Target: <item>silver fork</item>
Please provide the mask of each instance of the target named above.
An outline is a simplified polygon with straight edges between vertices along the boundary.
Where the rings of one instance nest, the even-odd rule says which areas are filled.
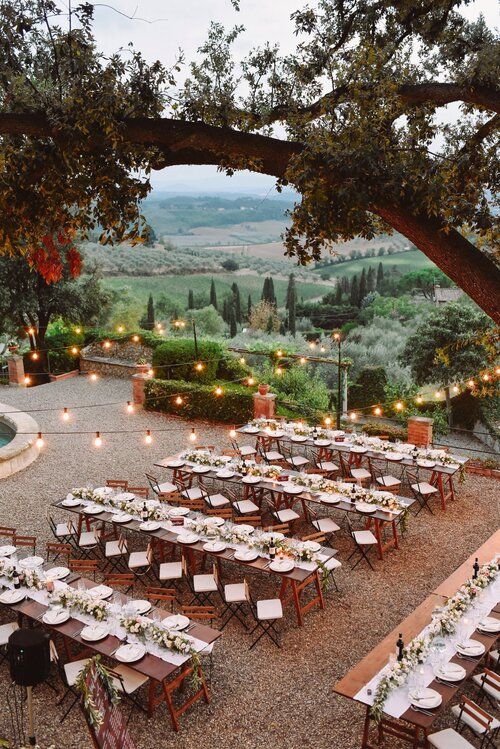
[[[412,705],[410,709],[416,712],[419,712],[431,717],[435,717],[435,713],[429,711],[423,708],[417,707],[416,707]]]

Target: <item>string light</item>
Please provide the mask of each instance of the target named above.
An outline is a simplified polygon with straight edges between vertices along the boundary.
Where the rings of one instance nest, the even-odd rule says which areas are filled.
[[[283,373],[283,368],[281,366],[277,366],[275,371],[277,375],[281,376]]]
[[[35,331],[33,327],[29,327],[27,330],[27,333],[30,335],[34,335]]]
[[[424,400],[422,396],[420,395],[419,394],[416,398],[416,403],[420,405],[421,404],[422,404]]]
[[[183,404],[183,400],[181,396],[177,396],[175,400],[176,405],[180,405],[179,406]]]
[[[134,406],[132,402],[131,401],[127,401],[127,405],[126,409],[128,413],[133,413],[134,411]]]
[[[140,339],[138,335],[136,334],[135,333],[132,337],[132,341],[135,343],[139,342]]]
[[[42,432],[38,432],[38,435],[35,443],[37,448],[39,449],[43,448],[45,443],[43,439]]]
[[[326,426],[330,426],[332,422],[332,421],[331,417],[328,416],[324,418],[324,422]]]
[[[107,349],[109,349],[111,346],[111,342],[109,340],[105,340],[103,343],[103,347]]]
[[[189,438],[191,442],[195,442],[197,440],[197,436],[195,428],[192,428]]]
[[[459,393],[460,391],[459,387],[456,385],[454,385],[452,389],[454,393]]]
[[[351,412],[350,415],[350,420],[352,421],[356,421],[358,417],[359,416],[355,413],[357,412]]]
[[[102,439],[98,430],[96,433],[96,435],[94,441],[94,445],[96,448],[100,448],[102,445]]]
[[[482,380],[485,381],[489,381],[490,377],[488,373],[484,373],[482,376]]]
[[[316,344],[314,342],[310,342],[309,344],[309,348],[312,349],[314,349]]]
[[[231,439],[235,439],[237,435],[236,431],[234,428],[230,430],[229,435]]]
[[[251,375],[247,380],[247,382],[249,386],[253,386],[255,384],[255,380]]]
[[[97,381],[98,377],[96,373],[92,372],[91,372],[89,376],[91,381]]]
[[[32,361],[33,360],[37,360],[39,359],[39,355],[36,351],[31,354]]]
[[[31,383],[31,379],[27,374],[24,378],[24,383],[25,385],[29,385]]]
[[[117,328],[117,332],[119,333],[123,333],[124,331],[124,326],[122,325],[118,325]]]
[[[395,405],[396,410],[401,411],[403,410],[404,405],[401,401],[397,401]]]
[[[74,355],[78,354],[79,350],[78,347],[74,346],[70,350],[73,355]]]
[[[70,415],[67,407],[65,407],[63,408],[62,419],[64,421],[69,421]]]
[[[240,364],[244,365],[246,364],[246,360],[245,357],[240,357],[239,361],[240,363]]]
[[[475,381],[472,379],[470,379],[467,383],[467,384],[472,390],[475,386]]]
[[[326,350],[324,346],[321,346],[320,349],[321,352],[325,352]]]
[[[333,337],[335,341],[339,341],[341,336],[339,332],[335,332],[333,335]]]
[[[153,440],[151,433],[152,432],[148,429],[147,428],[146,433],[144,440],[145,444],[151,444]]]
[[[221,386],[217,386],[215,390],[215,395],[218,396],[222,396],[223,394],[223,390]]]
[[[435,393],[435,398],[437,399],[441,398],[442,394],[440,390],[437,390]]]
[[[80,334],[82,332],[81,327],[76,327],[75,329],[75,333],[78,334]]]
[[[195,369],[198,371],[202,371],[204,367],[203,363],[201,362],[197,362]]]
[[[305,364],[307,360],[306,357],[302,356],[300,359],[300,363],[303,364]]]
[[[150,368],[149,370],[148,368],[148,375],[149,377],[153,377],[154,375],[154,369]]]
[[[380,416],[382,415],[382,411],[381,407],[377,406],[376,405],[373,412],[375,416]]]
[[[495,369],[495,373],[496,375],[500,375],[500,367],[496,367]]]

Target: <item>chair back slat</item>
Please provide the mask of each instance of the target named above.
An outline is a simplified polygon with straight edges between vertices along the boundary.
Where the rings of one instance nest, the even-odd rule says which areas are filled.
[[[111,572],[109,573],[105,573],[103,577],[103,582],[107,585],[111,587],[120,586],[130,587],[134,585],[135,579],[134,575],[131,573],[115,573]]]
[[[320,543],[326,543],[326,535],[322,532],[317,532],[315,533],[308,534],[306,535],[302,535],[301,538],[302,541],[314,541]]]
[[[20,547],[29,547],[33,549],[33,552],[35,552],[36,546],[36,536],[24,535],[19,535],[16,533],[13,539],[13,545]]]
[[[269,532],[280,532],[284,534],[284,535],[288,535],[290,531],[289,523],[280,523],[282,524],[277,524],[264,527],[262,531]]]
[[[124,491],[127,491],[128,485],[128,481],[126,480],[119,480],[110,479],[106,480],[106,486],[112,488],[116,488],[120,489]]]
[[[0,526],[0,537],[10,537],[12,540],[16,533],[16,529],[12,527],[6,526]]]
[[[148,498],[149,494],[149,488],[147,487],[136,487],[128,486],[128,492],[132,493],[139,497],[146,499]]]
[[[480,724],[485,731],[489,731],[494,717],[492,716],[467,697],[463,696],[460,703],[460,709],[459,718],[464,713],[472,718]]]
[[[206,515],[209,516],[221,517],[225,519],[232,519],[232,507],[221,507],[219,508],[208,508],[205,512]]]
[[[217,619],[217,613],[214,606],[206,605],[183,605],[181,608],[181,613],[189,618],[203,621]]]
[[[262,520],[260,515],[254,515],[252,516],[244,515],[242,516],[236,516],[234,519],[235,524],[246,524],[251,525],[254,527],[260,527],[262,524]]]
[[[74,572],[79,571],[87,572],[90,571],[95,572],[99,571],[100,567],[100,560],[86,559],[68,559],[68,565],[69,569]]]

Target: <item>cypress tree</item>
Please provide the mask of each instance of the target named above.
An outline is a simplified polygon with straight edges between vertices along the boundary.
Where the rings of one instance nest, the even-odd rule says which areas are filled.
[[[232,301],[233,301],[234,310],[236,321],[239,325],[242,321],[241,298],[239,288],[236,282],[233,282],[231,288],[233,297]]]
[[[148,300],[145,320],[143,324],[144,329],[152,331],[155,326],[154,300],[153,299],[152,294],[150,294]]]
[[[293,273],[290,273],[287,291],[286,307],[288,311],[288,327],[291,334],[295,337],[296,331],[296,313],[297,293],[295,283],[295,277]]]
[[[336,286],[335,297],[334,302],[337,306],[342,304],[342,288],[340,280],[338,280]]]
[[[261,298],[261,300],[265,301],[269,301],[269,280],[267,276],[264,280],[262,293]]]
[[[275,295],[274,284],[272,277],[269,277],[268,282],[269,280],[269,299],[268,301],[276,307],[277,307],[277,300]]]
[[[226,297],[223,301],[222,317],[224,321],[224,322],[228,322],[228,306]]]
[[[367,284],[366,271],[364,267],[360,279],[358,297],[358,307],[361,307],[362,302],[367,292]]]
[[[343,293],[348,294],[350,290],[350,285],[349,280],[347,276],[343,276],[341,279],[341,288]]]
[[[267,333],[273,333],[274,331],[274,322],[273,315],[271,314],[268,319],[266,330]]]
[[[189,289],[188,296],[188,309],[194,309],[194,294],[192,289]]]
[[[214,279],[212,278],[211,282],[210,293],[210,303],[216,310],[218,309],[217,302],[216,288],[215,287]]]
[[[379,262],[377,273],[376,285],[378,289],[380,287],[384,279],[384,271],[382,262]]]
[[[252,299],[250,294],[248,295],[247,306],[247,315],[249,319],[250,317],[253,305],[252,304]]]
[[[358,304],[359,293],[358,286],[358,279],[356,274],[351,280],[350,291],[350,302],[351,306],[357,306]]]
[[[229,308],[228,312],[229,320],[229,328],[230,328],[229,332],[231,339],[237,335],[237,326],[235,310],[234,304],[229,303]]]
[[[372,292],[374,291],[376,286],[376,282],[375,271],[374,266],[370,265],[368,270],[367,279],[367,292]]]

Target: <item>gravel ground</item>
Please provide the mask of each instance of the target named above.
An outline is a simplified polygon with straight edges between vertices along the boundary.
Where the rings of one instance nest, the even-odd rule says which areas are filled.
[[[291,609],[287,609],[281,651],[266,640],[249,652],[250,640],[236,621],[229,624],[215,649],[211,704],[197,703],[181,718],[181,734],[173,734],[165,708],[159,708],[150,722],[136,712],[131,731],[139,748],[181,746],[185,748],[228,749],[236,744],[249,748],[273,746],[279,749],[302,747],[348,749],[360,746],[363,708],[332,694],[332,686],[499,526],[498,482],[472,475],[458,489],[457,501],[443,514],[440,509],[411,518],[407,535],[399,550],[388,553],[383,562],[376,561],[374,572],[361,565],[353,572],[348,564],[336,575],[342,593],[328,592],[326,610],[315,609],[307,615],[304,628],[296,628]],[[103,484],[106,478],[126,478],[135,484],[144,484],[144,473],[153,471],[154,461],[185,447],[190,429],[183,420],[140,412],[127,416],[122,404],[78,411],[76,419],[65,427],[67,434],[47,436],[47,444],[40,458],[24,471],[0,482],[0,522],[38,536],[40,551],[50,538],[45,517],[49,504],[77,484]],[[0,400],[25,410],[130,399],[130,383],[117,380],[102,380],[95,384],[81,377],[28,390],[0,389]],[[82,718],[77,709],[60,725],[61,708],[56,707],[54,693],[44,685],[34,691],[38,741],[70,749],[91,746]],[[4,694],[10,679],[5,662],[0,668],[0,736],[11,737],[11,725]],[[227,428],[198,422],[199,441],[227,447]],[[152,446],[143,445],[141,434],[106,435],[106,429],[154,429],[164,427],[173,430],[156,436]],[[271,576],[252,577],[250,586],[255,598],[273,597],[278,586]],[[62,428],[59,413],[33,413],[45,433]],[[105,443],[99,451],[92,446],[91,435],[71,435],[75,429],[103,431]],[[343,530],[335,538],[341,562],[350,554],[350,544]],[[228,580],[241,580],[237,567],[228,569]],[[0,611],[0,624],[11,618],[8,612]],[[443,724],[453,724],[448,715]]]

